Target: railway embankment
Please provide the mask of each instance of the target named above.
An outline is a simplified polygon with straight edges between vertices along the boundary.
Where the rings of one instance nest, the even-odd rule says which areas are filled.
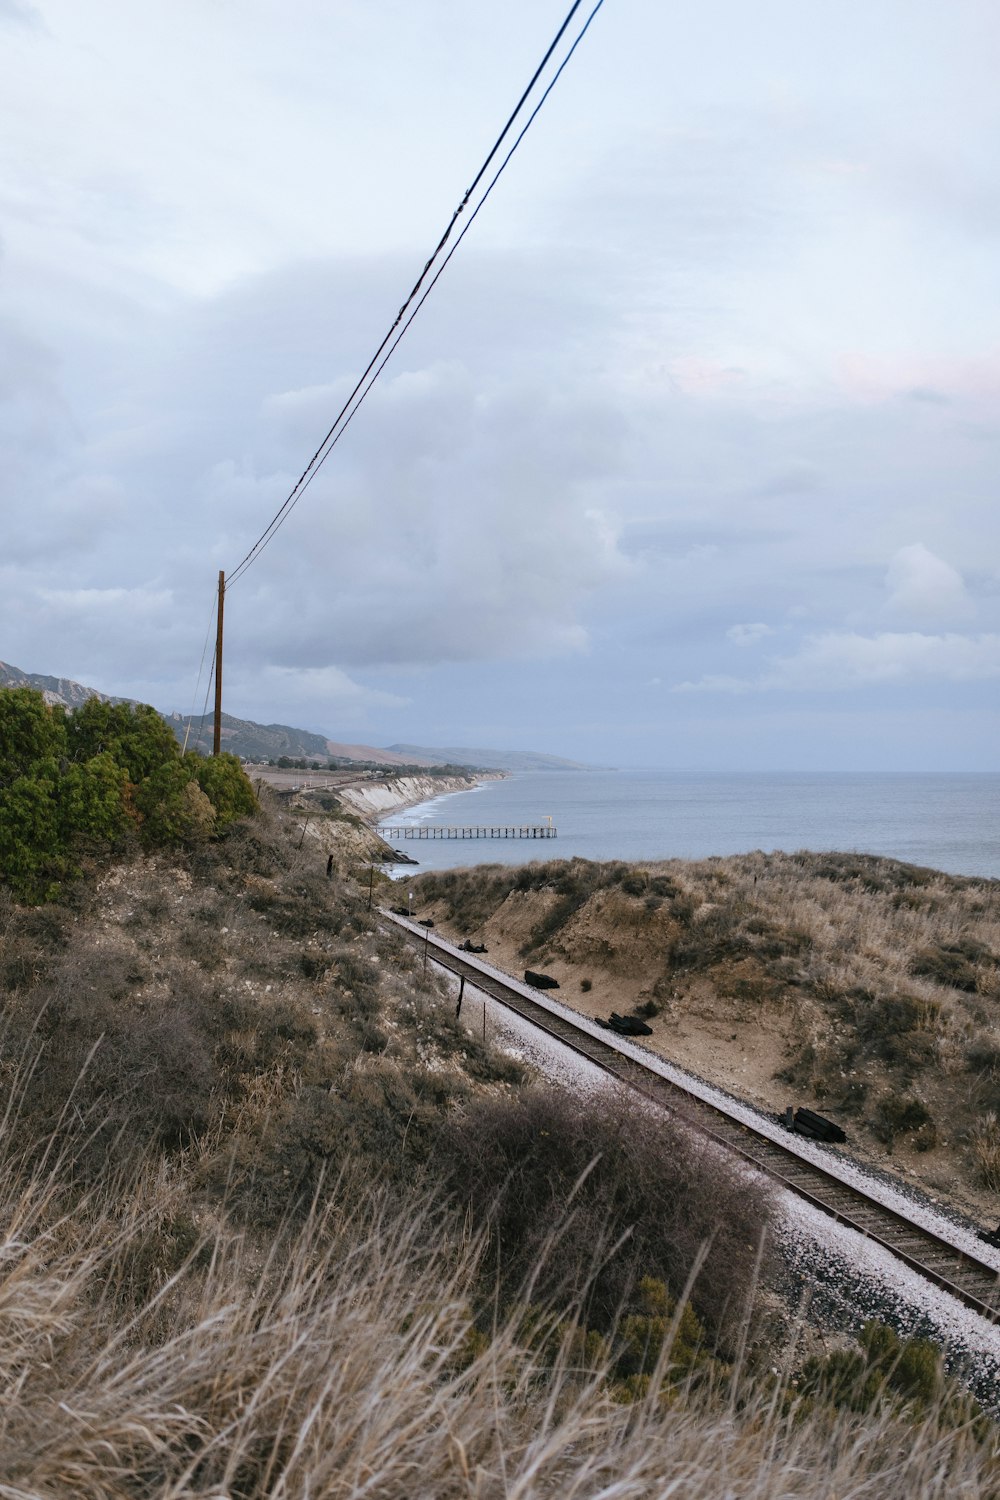
[[[983,1224],[996,1225],[1000,1209],[1000,882],[957,877],[865,855],[756,854],[723,859],[636,864],[554,860],[514,870],[496,866],[418,876],[413,910],[434,919],[444,936],[486,944],[492,961],[511,974],[539,968],[557,979],[564,1001],[590,1018],[631,1011],[652,1027],[648,1047],[768,1113],[782,1113],[789,1104],[816,1109],[845,1128],[850,1151],[861,1161],[914,1184]]]
[[[606,1089],[623,1086],[632,1099],[631,1114],[636,1126],[652,1105],[748,1167],[758,1192],[777,1188],[775,1228],[787,1301],[813,1301],[827,1332],[857,1330],[861,1319],[875,1320],[937,1341],[980,1397],[993,1407],[1000,1375],[998,1251],[956,1214],[945,1212],[913,1187],[899,1188],[886,1174],[860,1168],[846,1153],[787,1133],[782,1123],[587,1019],[549,993],[505,973],[482,957],[449,944],[425,926],[386,910],[382,918],[404,931],[412,944],[452,979],[460,1012],[463,1000],[476,1025],[481,1003],[483,1027],[507,1049],[579,1096],[597,1099]]]

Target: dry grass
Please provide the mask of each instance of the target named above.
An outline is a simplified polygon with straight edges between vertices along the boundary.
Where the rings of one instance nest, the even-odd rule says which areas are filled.
[[[624,1392],[615,1382],[613,1340],[582,1342],[569,1322],[550,1323],[544,1340],[521,1306],[498,1318],[484,1336],[473,1320],[481,1246],[459,1240],[428,1201],[397,1205],[356,1179],[342,1178],[304,1220],[276,1235],[269,1247],[234,1233],[222,1213],[198,1226],[176,1264],[148,1267],[145,1259],[178,1208],[178,1181],[151,1161],[131,1179],[110,1172],[75,1203],[67,1198],[58,1163],[25,1178],[23,1161],[7,1155],[0,1178],[0,1203],[6,1227],[0,1247],[0,1494],[11,1500],[149,1500],[337,1497],[476,1497],[615,1497],[735,1495],[806,1497],[996,1495],[995,1434],[972,1422],[955,1431],[931,1412],[914,1423],[885,1403],[874,1414],[841,1413],[812,1402],[798,1408],[784,1379],[756,1386],[737,1371],[720,1369],[715,1381],[679,1379],[675,1358],[686,1319],[682,1308],[667,1323],[652,1371]],[[141,1301],[124,1295],[142,1263],[151,1286]],[[635,1319],[620,1334],[636,1340]]]
[[[522,954],[556,965],[565,985],[583,975],[607,995],[630,985],[640,1014],[663,1014],[665,1046],[675,1019],[695,1026],[709,1012],[721,1032],[723,1017],[789,1038],[781,1079],[820,1108],[847,1117],[852,1134],[889,1149],[948,1154],[937,1175],[954,1180],[956,1167],[970,1186],[982,1179],[972,1142],[975,1123],[986,1112],[1000,1113],[1000,882],[958,877],[861,854],[753,854],[692,862],[670,861],[638,866],[560,860],[512,869],[496,866],[421,876],[413,883],[418,903],[458,933],[489,941],[503,932]]]
[[[0,903],[4,1027],[0,1040],[5,1106],[0,1129],[0,1500],[262,1500],[589,1497],[608,1500],[671,1496],[988,1496],[998,1489],[992,1435],[942,1407],[913,1420],[887,1402],[861,1416],[795,1398],[790,1376],[750,1378],[739,1354],[750,1336],[752,1243],[760,1213],[676,1143],[677,1183],[650,1157],[665,1202],[644,1187],[631,1142],[605,1132],[593,1167],[576,1117],[563,1122],[557,1161],[541,1153],[514,1206],[551,1262],[584,1226],[593,1274],[549,1281],[525,1234],[520,1281],[495,1276],[496,1204],[510,1187],[510,1161],[477,1153],[511,1093],[516,1070],[455,1026],[452,1005],[403,944],[375,932],[352,882],[327,882],[279,819],[262,817],[180,866],[148,860],[112,873],[99,888],[43,915]],[[620,1239],[643,1241],[642,1255],[622,1281],[620,1319],[603,1293],[600,1330],[574,1322],[574,1307],[596,1308],[595,1276]],[[718,1348],[691,1307],[708,1272],[717,1304],[746,1298],[746,1326],[730,1311]],[[426,1163],[456,1162],[465,1153],[451,1202],[432,1192]],[[684,895],[619,885],[653,920]],[[550,1129],[532,1105],[506,1122],[508,1145],[523,1128]],[[712,1228],[721,1211],[733,1241],[713,1263]],[[657,1248],[671,1206],[682,1235]]]
[[[977,1121],[971,1133],[971,1142],[974,1155],[984,1186],[994,1192],[1000,1191],[1000,1120],[995,1112],[987,1111]]]

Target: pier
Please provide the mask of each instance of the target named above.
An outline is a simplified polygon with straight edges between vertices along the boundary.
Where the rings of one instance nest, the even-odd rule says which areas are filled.
[[[557,837],[557,831],[550,821],[542,825],[507,826],[501,825],[479,825],[465,826],[422,824],[394,826],[379,825],[378,832],[383,837],[410,839],[549,839]]]

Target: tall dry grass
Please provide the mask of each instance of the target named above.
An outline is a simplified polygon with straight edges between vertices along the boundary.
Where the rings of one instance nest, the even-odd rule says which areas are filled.
[[[575,967],[589,985],[639,979],[641,1014],[697,1015],[707,994],[729,1004],[734,1021],[763,1020],[787,1037],[788,1055],[781,1078],[824,1109],[840,1111],[881,1146],[905,1145],[922,1154],[944,1145],[953,1159],[937,1176],[948,1181],[957,1163],[970,1186],[994,1188],[992,1157],[981,1148],[983,1117],[1000,1113],[1000,882],[954,876],[864,854],[755,853],[727,858],[633,864],[557,860],[511,869],[495,866],[420,876],[413,882],[419,904],[471,936],[511,928],[522,937],[521,952]]]
[[[915,1426],[887,1408],[877,1415],[840,1414],[822,1407],[796,1407],[781,1379],[756,1388],[737,1371],[713,1386],[678,1385],[669,1379],[670,1339],[641,1399],[625,1405],[615,1400],[608,1355],[584,1358],[569,1328],[561,1341],[526,1339],[522,1309],[498,1319],[486,1338],[474,1328],[471,1311],[480,1247],[454,1239],[442,1214],[427,1200],[400,1205],[346,1177],[302,1223],[265,1245],[234,1233],[222,1217],[204,1227],[180,1265],[134,1307],[122,1295],[129,1267],[172,1210],[180,1183],[158,1164],[128,1182],[112,1171],[72,1202],[55,1163],[24,1178],[14,1157],[0,1168],[4,1229],[0,1253],[0,1493],[7,1500],[149,1500],[338,1497],[476,1497],[594,1497],[810,1497],[993,1497],[1000,1479],[994,1444],[980,1432],[944,1429],[932,1415]]]
[[[565,1307],[538,1306],[547,1285],[535,1262],[517,1287],[498,1290],[496,1222],[481,1232],[428,1190],[408,1189],[448,1113],[484,1074],[496,1096],[508,1086],[438,1013],[440,996],[406,968],[407,952],[375,935],[360,905],[320,878],[277,824],[258,819],[179,871],[152,864],[125,871],[71,911],[30,914],[0,902],[0,972],[6,1029],[0,1044],[0,1500],[203,1500],[501,1497],[630,1497],[995,1495],[996,1455],[981,1427],[955,1425],[944,1408],[914,1423],[885,1402],[877,1415],[841,1415],[821,1402],[796,1402],[789,1372],[761,1382],[741,1365],[739,1331],[726,1345],[735,1363],[692,1356],[692,1313],[664,1299],[585,1339]],[[597,1169],[568,1194],[568,1221],[553,1206],[544,1249],[551,1257],[568,1245],[602,1176]],[[638,1373],[623,1391],[621,1345]],[[609,1247],[639,1221],[607,1225]],[[160,1027],[146,1022],[176,1013],[185,1026]],[[186,1066],[212,1057],[212,1078]],[[663,1346],[649,1369],[653,1335]]]

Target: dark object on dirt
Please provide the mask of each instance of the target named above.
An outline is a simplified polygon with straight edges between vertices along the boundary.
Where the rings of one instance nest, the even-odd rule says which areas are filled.
[[[329,880],[332,876],[334,865],[334,857],[331,852],[328,856],[326,867],[326,875]]]
[[[529,969],[524,971],[524,982],[533,987],[539,989],[552,989],[559,988],[559,982],[551,977]]]
[[[408,908],[400,905],[395,905],[390,908],[391,912],[397,915],[408,917],[410,914]]]
[[[419,919],[417,924],[429,929],[435,926],[434,920],[430,918],[426,918],[424,919]]]
[[[977,1238],[986,1243],[994,1247],[1000,1248],[1000,1224],[995,1230],[981,1230],[977,1231]]]
[[[467,938],[460,946],[460,951],[476,954],[486,953],[488,950],[486,944],[474,944]]]
[[[639,1018],[632,1016],[623,1016],[613,1011],[607,1021],[597,1017],[598,1024],[619,1034],[629,1036],[651,1035],[653,1031],[651,1027]]]
[[[828,1119],[810,1110],[803,1108],[795,1110],[790,1105],[785,1111],[783,1122],[788,1130],[808,1138],[831,1143],[844,1143],[848,1138],[842,1128]]]

